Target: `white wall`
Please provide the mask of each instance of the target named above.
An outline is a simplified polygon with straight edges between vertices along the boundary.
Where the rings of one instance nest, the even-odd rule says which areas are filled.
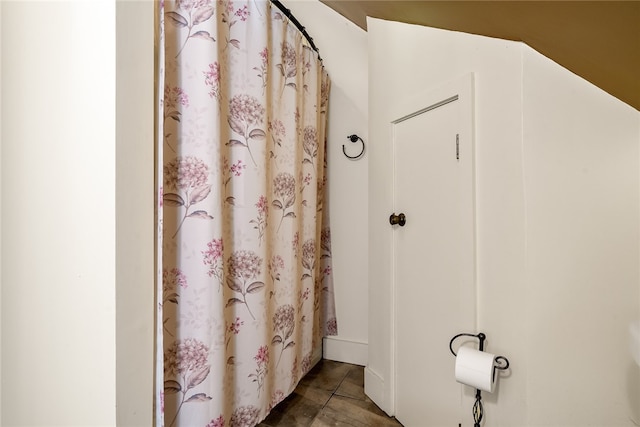
[[[2,250],[3,260],[2,283],[2,371],[3,425],[113,425],[115,421],[115,216],[115,97],[114,73],[115,37],[115,2],[95,3],[4,2],[2,8],[2,176]]]
[[[0,29],[0,384],[2,383],[2,317],[1,313],[2,301],[2,225],[2,162],[2,143],[1,145],[2,137],[2,98],[1,94],[2,90],[2,32]],[[2,422],[2,387],[0,386],[0,426]],[[2,23],[2,2],[0,2],[0,23]]]
[[[154,24],[154,2],[146,0],[116,2],[116,212],[116,403],[117,407],[116,418],[118,426],[151,426],[153,417],[154,316],[155,311],[154,272],[154,202]]]
[[[513,365],[508,378],[503,378],[496,393],[483,395],[487,421],[496,426],[531,425],[630,425],[640,377],[630,372],[631,358],[625,341],[629,322],[640,314],[638,301],[639,233],[639,140],[638,112],[590,85],[522,44],[447,31],[371,19],[368,23],[369,48],[370,154],[370,315],[369,364],[366,371],[366,392],[384,409],[393,413],[392,376],[392,322],[389,304],[391,297],[391,232],[384,220],[391,209],[391,159],[384,120],[386,108],[396,97],[411,96],[473,71],[475,79],[478,329],[488,335],[488,351],[507,356]]]
[[[342,151],[343,143],[349,155],[357,154],[360,146],[347,140],[347,135],[358,134],[369,147],[368,123],[367,35],[364,31],[317,0],[288,0],[283,2],[306,28],[319,50],[332,81],[329,110],[328,148],[329,200],[331,218],[334,283],[339,335],[324,339],[324,358],[363,365],[367,364],[368,313],[368,152],[358,161],[347,160]]]
[[[2,411],[0,422],[3,426],[65,425],[76,426],[151,425],[152,387],[153,275],[153,2],[92,1],[88,2],[2,2],[1,29],[2,50],[1,173],[2,220],[0,230],[3,266],[1,279]]]
[[[628,324],[640,314],[638,301],[640,225],[638,220],[640,179],[638,112],[525,46],[523,61],[524,168],[527,224],[527,302],[523,308],[527,324],[527,340],[528,405],[536,410],[529,411],[528,423],[532,425],[631,425],[629,418],[632,411],[640,408],[640,376],[632,374],[633,363],[628,347]]]

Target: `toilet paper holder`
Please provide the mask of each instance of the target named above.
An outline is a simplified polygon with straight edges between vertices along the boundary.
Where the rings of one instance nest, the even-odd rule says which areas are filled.
[[[476,389],[476,399],[472,411],[474,419],[474,427],[479,427],[483,416],[483,407],[481,397],[481,390]],[[456,335],[450,340],[449,347],[452,354],[457,357],[456,353],[453,349],[453,344],[456,339],[463,336],[478,338],[479,342],[479,351],[484,351],[484,343],[486,339],[486,335],[483,333],[474,334],[468,333],[461,333]],[[492,374],[495,381],[496,369],[505,370],[509,368],[509,362],[507,358],[503,356],[496,356],[494,359],[493,373]]]
[[[452,354],[456,357],[457,355],[453,348],[453,342],[458,338],[462,336],[468,336],[480,339],[479,340],[479,351],[484,351],[484,342],[487,336],[483,333],[475,334],[466,333],[462,333],[454,336],[449,343],[449,347]],[[495,369],[505,370],[509,368],[509,362],[507,358],[503,356],[496,356],[494,360],[499,364],[494,366],[494,378],[495,376]]]

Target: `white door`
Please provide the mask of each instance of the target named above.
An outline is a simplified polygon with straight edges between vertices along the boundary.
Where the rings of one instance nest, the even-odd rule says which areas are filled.
[[[475,332],[475,267],[473,153],[470,110],[461,101],[459,93],[451,93],[446,98],[438,99],[426,96],[421,106],[394,120],[392,126],[394,161],[394,207],[397,214],[403,213],[407,219],[404,226],[394,225],[395,354],[396,418],[407,427],[470,425],[472,400],[463,397],[463,387],[454,380],[455,359],[449,348],[449,340],[460,332]],[[439,92],[436,97],[448,92]]]

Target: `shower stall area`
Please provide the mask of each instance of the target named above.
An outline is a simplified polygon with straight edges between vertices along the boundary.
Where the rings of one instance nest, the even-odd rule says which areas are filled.
[[[322,337],[338,333],[333,297],[331,239],[326,202],[326,133],[330,80],[312,40],[280,2],[179,0],[158,3],[157,132],[158,231],[156,425],[177,426],[254,426],[294,389],[301,377],[322,357]]]

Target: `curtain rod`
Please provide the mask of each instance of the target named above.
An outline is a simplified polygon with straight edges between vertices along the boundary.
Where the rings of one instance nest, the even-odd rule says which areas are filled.
[[[305,28],[295,17],[290,10],[283,5],[279,0],[270,0],[272,4],[273,4],[293,23],[306,39],[310,45],[312,49],[316,52],[320,61],[323,59],[320,57],[319,50],[314,43],[312,38],[307,32]]]

